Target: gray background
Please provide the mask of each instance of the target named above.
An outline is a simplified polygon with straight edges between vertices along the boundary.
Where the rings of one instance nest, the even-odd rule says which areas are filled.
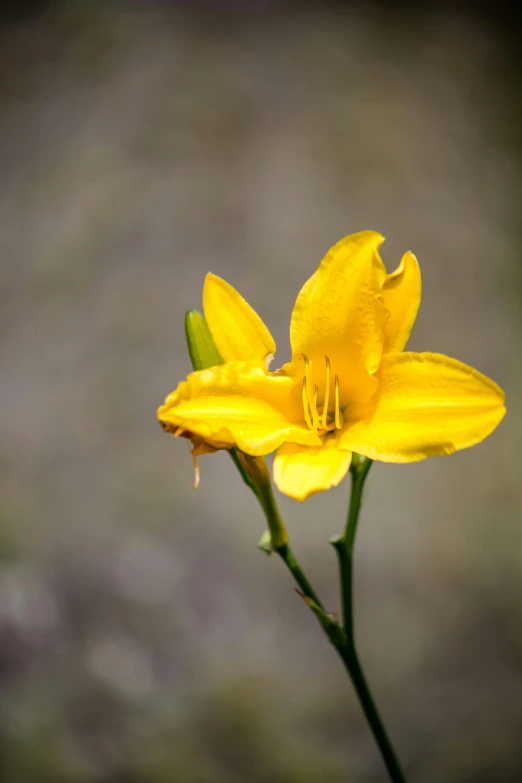
[[[381,255],[391,271],[408,248],[420,258],[425,294],[409,347],[452,355],[493,377],[507,391],[508,417],[487,442],[469,451],[408,466],[373,467],[356,544],[356,625],[362,659],[410,781],[519,781],[522,777],[522,557],[520,248],[520,76],[510,29],[444,4],[389,12],[371,4],[71,2],[4,18],[0,37],[0,398],[0,779],[9,783],[244,783],[379,782],[387,778],[342,667],[299,598],[282,563],[255,548],[264,526],[262,515],[225,453],[200,459],[202,486],[194,493],[190,452],[161,432],[155,409],[190,369],[183,333],[184,310],[200,306],[203,277],[209,269],[234,284],[267,322],[279,345],[275,366],[289,359],[288,324],[295,296],[331,244],[346,234],[370,228],[388,237]],[[335,557],[326,540],[344,525],[348,482],[301,505],[281,496],[280,506],[302,565],[332,611],[338,607]]]

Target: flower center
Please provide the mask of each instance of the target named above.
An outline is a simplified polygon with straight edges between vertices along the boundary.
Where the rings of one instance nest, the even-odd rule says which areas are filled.
[[[324,387],[323,404],[318,407],[318,402],[319,387],[311,382],[311,369],[309,360],[303,353],[302,357],[305,365],[305,374],[302,384],[302,401],[305,421],[309,429],[318,432],[329,432],[343,427],[343,419],[339,403],[339,375],[334,375],[334,402],[331,413],[333,420],[329,422],[330,386],[330,375],[331,371],[329,358],[325,355],[325,370]]]

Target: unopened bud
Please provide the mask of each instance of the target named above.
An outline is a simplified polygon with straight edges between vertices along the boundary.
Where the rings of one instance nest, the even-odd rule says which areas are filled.
[[[223,364],[223,361],[216,347],[204,316],[198,310],[192,309],[186,312],[185,319],[185,330],[188,349],[193,369],[197,371]],[[237,452],[232,448],[229,452],[245,483],[257,494],[257,490]]]
[[[269,541],[265,540],[264,550],[268,552],[285,546],[288,540],[286,530],[277,510],[272,491],[269,471],[265,461],[262,457],[253,457],[231,448],[229,452],[243,479],[256,495],[266,514],[269,526]],[[188,349],[193,368],[197,371],[223,364],[223,361],[216,347],[204,316],[198,310],[192,309],[186,312],[185,321],[185,329]],[[196,473],[195,485],[199,484],[199,472],[194,453],[194,462]]]
[[[194,370],[202,370],[219,365],[224,363],[215,345],[211,334],[205,319],[199,311],[193,309],[186,312],[185,321],[185,330],[189,354]]]

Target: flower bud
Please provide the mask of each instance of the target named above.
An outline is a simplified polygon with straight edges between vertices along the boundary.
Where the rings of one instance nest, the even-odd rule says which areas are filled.
[[[185,330],[188,349],[193,369],[197,371],[223,364],[223,361],[216,347],[204,316],[198,310],[192,309],[186,312],[185,319]],[[230,449],[229,453],[247,486],[257,495],[257,489],[235,449]],[[195,486],[199,481],[199,472],[195,462],[196,472]]]
[[[189,354],[194,370],[200,370],[219,365],[224,363],[215,345],[204,316],[198,310],[193,309],[186,312],[185,321],[185,330]]]

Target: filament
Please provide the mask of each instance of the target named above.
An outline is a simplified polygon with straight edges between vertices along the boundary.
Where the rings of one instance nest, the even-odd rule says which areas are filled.
[[[302,387],[302,398],[304,414],[307,426],[310,430],[314,429],[312,421],[310,417],[309,408],[309,403],[307,391],[307,380],[304,376]]]
[[[324,400],[323,410],[322,417],[322,425],[324,429],[328,429],[327,419],[328,419],[329,390],[330,382],[330,361],[327,355],[326,357],[325,355],[326,365],[325,393]]]
[[[328,356],[324,356],[326,366],[324,400],[321,415],[319,415],[318,404],[319,388],[315,383],[312,388],[310,374],[310,362],[307,356],[303,354],[301,355],[305,365],[305,375],[302,382],[302,402],[304,415],[307,426],[310,430],[318,432],[329,432],[342,427],[342,415],[340,409],[339,386],[339,377],[335,374],[335,408],[334,421],[328,423],[330,388],[331,366]]]
[[[318,386],[314,384],[313,399],[311,405],[313,424],[315,430],[319,430],[319,418],[317,408]]]
[[[339,392],[339,379],[337,375],[335,377],[335,426],[337,429],[341,429],[340,415]]]

